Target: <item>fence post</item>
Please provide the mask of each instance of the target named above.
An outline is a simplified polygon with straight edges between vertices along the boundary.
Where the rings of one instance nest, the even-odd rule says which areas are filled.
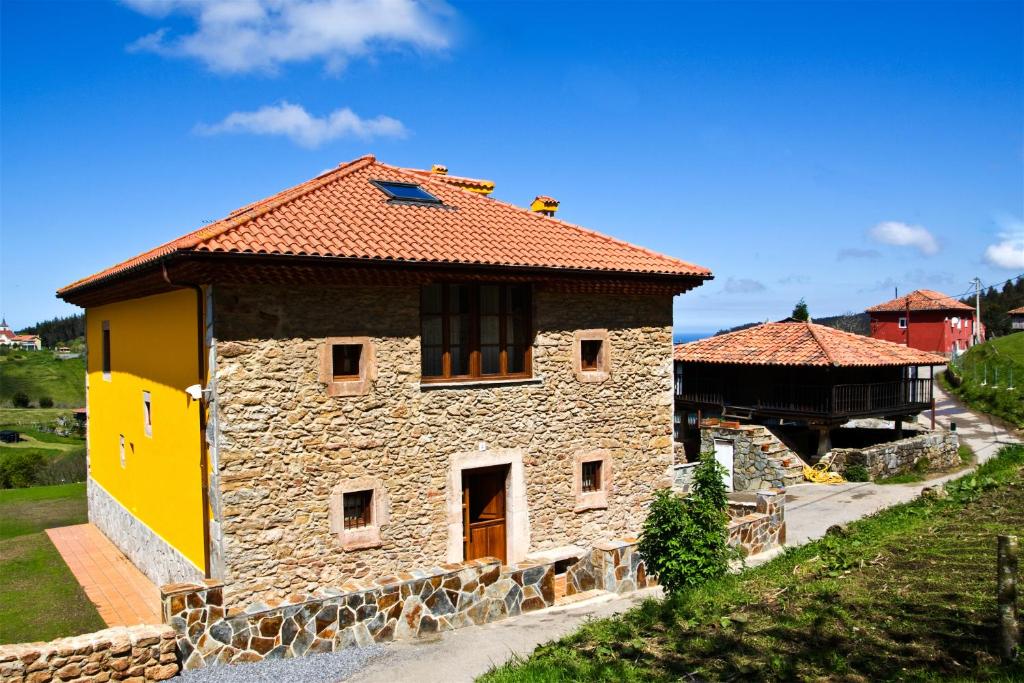
[[[1007,660],[1013,660],[1017,657],[1020,635],[1017,614],[1017,589],[1018,567],[1018,537],[1010,535],[999,535],[998,540],[997,565],[997,601],[1000,626],[1000,641],[1002,656]]]

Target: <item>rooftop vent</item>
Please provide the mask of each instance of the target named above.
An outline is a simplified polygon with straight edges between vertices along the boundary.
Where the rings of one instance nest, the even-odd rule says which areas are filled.
[[[538,195],[533,201],[530,207],[531,211],[542,214],[546,216],[553,217],[559,206],[559,201],[549,196]]]
[[[438,175],[448,175],[448,169],[446,165],[440,164],[433,164],[431,168],[431,172]]]

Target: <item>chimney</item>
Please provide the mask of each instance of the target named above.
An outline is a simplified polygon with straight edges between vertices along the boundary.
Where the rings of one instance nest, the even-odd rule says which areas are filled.
[[[433,164],[431,168],[431,173],[439,175],[448,175],[448,169],[446,165],[440,164]]]
[[[559,206],[559,201],[549,196],[538,195],[533,201],[530,207],[531,211],[542,214],[546,216],[553,217]]]

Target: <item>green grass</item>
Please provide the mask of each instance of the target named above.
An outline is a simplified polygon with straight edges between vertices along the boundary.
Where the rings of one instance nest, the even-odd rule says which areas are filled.
[[[13,394],[23,391],[30,399],[33,405],[38,405],[39,398],[48,397],[52,399],[57,407],[73,408],[84,406],[85,363],[83,358],[59,360],[49,351],[38,351],[0,355],[0,404],[11,407]]]
[[[767,564],[661,601],[651,600],[618,617],[591,622],[570,636],[537,649],[529,658],[508,664],[481,677],[487,683],[579,681],[789,680],[1022,680],[1024,661],[1010,666],[997,656],[995,589],[995,535],[1024,530],[1024,447],[1008,447],[996,458],[947,488],[948,498],[919,499],[850,524],[844,532],[789,551]]]
[[[15,429],[19,431],[42,425],[52,425],[58,417],[71,415],[71,410],[59,408],[47,409],[32,408],[24,409],[5,407],[0,407],[0,424],[6,429]]]
[[[971,348],[956,364],[955,372],[961,380],[959,386],[954,386],[945,374],[939,376],[940,385],[947,391],[954,394],[974,410],[999,417],[1019,427],[1024,427],[1024,334],[1017,333],[995,339]],[[1014,389],[1010,390],[1011,377]]]
[[[0,491],[0,643],[29,642],[85,633],[105,628],[105,624],[44,532],[45,528],[85,523],[87,514],[84,483]]]

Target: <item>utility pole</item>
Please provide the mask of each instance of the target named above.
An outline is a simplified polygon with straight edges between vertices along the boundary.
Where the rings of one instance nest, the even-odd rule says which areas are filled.
[[[906,345],[909,349],[910,345],[910,314],[911,308],[909,295],[905,297],[905,312],[906,334]]]
[[[976,315],[973,327],[973,344],[977,344],[981,343],[980,334],[981,319],[980,308],[980,296],[981,282],[979,278],[975,277],[973,281],[976,290],[975,297],[975,313]]]

